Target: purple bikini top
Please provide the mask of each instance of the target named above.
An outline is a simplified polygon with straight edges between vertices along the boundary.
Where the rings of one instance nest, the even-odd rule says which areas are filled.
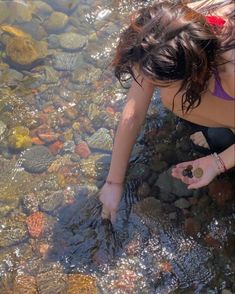
[[[218,72],[214,72],[215,81],[215,85],[214,90],[212,94],[217,97],[225,100],[235,100],[235,98],[231,96],[226,92],[225,91],[222,86],[220,78]]]

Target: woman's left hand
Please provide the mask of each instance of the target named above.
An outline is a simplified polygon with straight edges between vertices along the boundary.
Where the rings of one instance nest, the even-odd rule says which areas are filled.
[[[208,155],[208,156],[197,159],[193,161],[184,162],[176,165],[176,167],[172,169],[172,176],[176,178],[181,180],[183,182],[188,185],[188,189],[195,189],[200,188],[209,184],[220,172],[216,163],[212,155]],[[183,175],[183,171],[189,167],[190,165],[191,167],[190,168],[192,172],[192,177],[185,176]],[[200,168],[201,169],[202,169],[201,173],[203,174],[199,177],[195,177],[195,170]]]

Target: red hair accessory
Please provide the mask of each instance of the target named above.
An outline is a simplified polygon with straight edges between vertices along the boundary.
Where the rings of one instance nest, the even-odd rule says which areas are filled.
[[[205,16],[206,20],[208,24],[213,25],[219,27],[223,27],[225,23],[225,20],[223,18],[216,16]]]

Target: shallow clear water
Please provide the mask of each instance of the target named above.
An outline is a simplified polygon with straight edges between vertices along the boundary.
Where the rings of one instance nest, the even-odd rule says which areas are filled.
[[[160,93],[156,91],[144,126],[141,131],[131,157],[123,199],[119,209],[117,222],[114,226],[100,219],[101,207],[96,195],[102,185],[108,170],[115,131],[126,97],[126,90],[122,89],[114,77],[111,66],[119,33],[128,21],[130,12],[142,5],[139,1],[91,1],[65,0],[29,1],[0,1],[0,204],[0,293],[36,293],[43,294],[70,293],[220,293],[224,288],[235,294],[234,283],[234,217],[234,173],[230,173],[210,187],[187,195],[184,189],[164,173],[174,164],[198,156],[191,149],[188,138],[190,130],[164,109],[159,100]]]

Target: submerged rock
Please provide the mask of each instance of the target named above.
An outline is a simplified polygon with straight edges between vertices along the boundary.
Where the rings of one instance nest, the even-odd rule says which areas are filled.
[[[92,136],[87,139],[87,142],[90,148],[97,149],[104,151],[106,151],[111,152],[113,147],[113,140],[108,130],[104,128],[100,128],[99,130],[95,132]]]
[[[97,294],[99,293],[98,290],[96,283],[96,279],[94,277],[83,274],[70,274],[68,277],[68,294]]]
[[[1,25],[0,28],[3,31],[8,34],[8,38],[6,38],[4,43],[6,47],[6,54],[8,58],[16,64],[26,66],[24,65],[29,65],[47,56],[47,42],[43,41],[36,41],[28,34],[23,31],[19,28],[14,26],[6,25]]]
[[[20,276],[16,276],[13,286],[13,293],[18,294],[36,294],[38,293],[37,290],[36,280],[34,276],[26,275],[18,275]]]
[[[53,59],[54,68],[57,70],[68,71],[72,71],[76,69],[82,62],[83,61],[81,53],[73,53],[57,52]]]
[[[63,29],[64,29],[67,24],[69,19],[67,15],[61,12],[55,11],[49,16],[45,23],[45,28],[50,32],[54,32],[59,31]]]
[[[23,152],[22,159],[22,165],[25,169],[27,171],[33,173],[41,173],[47,170],[47,169],[51,164],[54,160],[54,157],[46,146],[34,146],[30,148]]]
[[[27,238],[27,229],[26,224],[22,221],[12,218],[8,218],[0,221],[0,228],[1,226],[0,235],[0,248],[4,248],[21,242]]]
[[[14,62],[17,64],[22,65],[29,65],[36,61],[45,57],[46,57],[47,53],[47,42],[43,41],[38,42],[31,39],[27,39],[15,37],[13,37],[7,42],[6,47],[6,53],[9,58]]]
[[[63,49],[69,50],[73,51],[74,50],[82,49],[87,43],[87,37],[80,35],[76,33],[70,32],[66,33],[65,33],[58,36],[60,45]]]
[[[25,127],[21,126],[17,126],[17,127],[12,128],[9,133],[8,140],[8,147],[14,150],[20,150],[25,149],[29,147],[31,147],[32,143],[31,139],[29,136],[29,129]]]
[[[45,224],[45,218],[43,213],[38,211],[31,214],[31,215],[27,217],[26,223],[27,223],[29,233],[31,237],[36,238],[40,236],[44,230]]]
[[[38,293],[47,294],[67,294],[67,278],[62,267],[57,264],[51,264],[46,267],[44,267],[42,271],[36,276],[36,278]]]

